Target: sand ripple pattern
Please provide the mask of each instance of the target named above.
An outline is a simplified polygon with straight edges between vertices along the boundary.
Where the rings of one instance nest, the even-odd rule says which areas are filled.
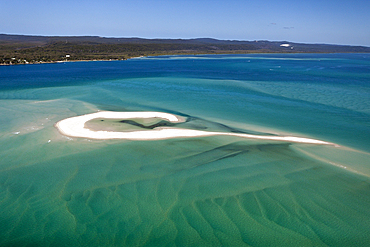
[[[266,246],[270,245],[279,246],[364,246],[368,243],[370,216],[369,180],[362,180],[315,160],[304,158],[291,149],[289,143],[279,144],[250,143],[243,141],[225,143],[218,137],[182,140],[169,140],[157,142],[126,142],[59,158],[30,166],[2,171],[0,178],[1,225],[0,246],[203,246]],[[61,144],[57,150],[64,152]]]

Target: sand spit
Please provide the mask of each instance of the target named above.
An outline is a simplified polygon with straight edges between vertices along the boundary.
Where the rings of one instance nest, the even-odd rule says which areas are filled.
[[[78,137],[92,139],[117,139],[140,140],[155,140],[175,138],[200,137],[211,136],[233,136],[251,139],[259,139],[291,142],[312,144],[331,145],[335,145],[335,144],[318,140],[306,138],[290,136],[267,136],[238,133],[216,132],[168,127],[160,127],[150,130],[125,132],[103,131],[93,131],[85,127],[86,122],[96,118],[115,119],[136,119],[159,118],[174,123],[180,123],[185,121],[185,119],[181,117],[172,114],[159,112],[115,112],[103,111],[100,112],[73,117],[62,120],[56,123],[56,128],[64,135],[72,137]]]

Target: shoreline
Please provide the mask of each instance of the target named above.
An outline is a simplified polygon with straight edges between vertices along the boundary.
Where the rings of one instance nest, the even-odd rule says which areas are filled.
[[[255,135],[240,133],[216,132],[168,127],[158,127],[152,130],[122,132],[108,131],[93,131],[85,127],[86,122],[96,118],[115,119],[134,119],[159,118],[174,123],[180,123],[185,121],[186,119],[172,114],[160,112],[116,112],[102,111],[99,112],[72,117],[64,119],[56,123],[55,126],[61,134],[71,137],[104,140],[115,139],[138,140],[159,140],[177,138],[205,137],[208,136],[232,136],[250,139],[257,139],[288,142],[338,146],[336,144],[319,140],[301,137],[289,136],[271,136]]]
[[[0,66],[8,66],[25,65],[30,65],[47,64],[57,64],[62,63],[79,62],[88,62],[105,61],[107,62],[112,61],[123,61],[134,58],[139,58],[137,57],[131,57],[133,58],[119,59],[103,59],[85,60],[64,60],[66,61],[61,60],[57,61],[39,62],[18,63],[14,64],[8,64],[0,63]]]
[[[137,59],[150,57],[169,56],[186,56],[209,55],[236,55],[259,54],[370,54],[370,53],[362,52],[253,52],[237,53],[233,53],[229,52],[231,53],[184,53],[162,54],[151,54],[143,56],[137,56],[129,57],[122,59],[94,59],[90,60],[86,59],[76,60],[62,60],[42,62],[36,62],[18,63],[12,64],[0,63],[0,66],[4,66],[25,65],[50,64],[54,64],[70,62],[94,62],[103,61],[107,62],[112,61],[124,61],[133,59]]]

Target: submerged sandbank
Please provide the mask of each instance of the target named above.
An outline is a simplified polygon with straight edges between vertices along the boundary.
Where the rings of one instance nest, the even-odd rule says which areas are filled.
[[[108,131],[95,131],[85,128],[85,122],[98,118],[113,119],[136,119],[159,118],[174,123],[180,123],[185,121],[185,119],[181,117],[172,114],[160,112],[115,112],[103,111],[100,112],[73,117],[62,120],[56,123],[57,129],[64,135],[72,137],[77,137],[93,139],[117,139],[140,140],[155,140],[175,138],[200,137],[211,136],[233,136],[251,139],[257,139],[281,141],[312,144],[331,145],[336,145],[332,143],[308,138],[289,136],[271,136],[255,135],[240,133],[217,132],[167,127],[160,127],[150,130],[124,132]]]

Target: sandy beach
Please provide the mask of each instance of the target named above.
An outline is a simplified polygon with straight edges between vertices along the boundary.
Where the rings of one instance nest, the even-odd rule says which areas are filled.
[[[160,112],[113,112],[103,111],[100,112],[73,117],[62,120],[56,123],[56,128],[64,135],[71,137],[76,137],[92,139],[98,139],[102,140],[109,139],[147,140],[155,140],[175,138],[200,137],[211,136],[232,136],[253,139],[257,139],[281,141],[312,144],[329,145],[336,145],[332,143],[308,138],[289,136],[271,136],[255,135],[239,133],[217,132],[206,131],[168,127],[160,127],[150,130],[125,132],[105,131],[93,131],[85,127],[85,123],[91,120],[99,118],[106,119],[118,119],[122,120],[129,119],[141,119],[156,118],[165,120],[174,123],[180,123],[185,121],[185,119],[181,117],[172,114]]]

